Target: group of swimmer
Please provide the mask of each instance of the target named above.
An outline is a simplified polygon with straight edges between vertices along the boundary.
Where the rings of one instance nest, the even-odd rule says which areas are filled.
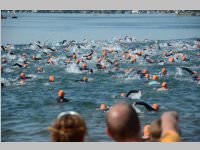
[[[1,51],[13,56],[19,57],[24,61],[15,63],[10,67],[14,67],[17,69],[22,70],[16,80],[20,85],[24,85],[27,81],[32,79],[32,77],[26,74],[25,71],[30,65],[38,61],[45,61],[45,65],[49,65],[55,67],[56,54],[60,52],[65,53],[65,59],[63,62],[66,68],[73,64],[76,65],[81,73],[86,74],[81,78],[73,81],[75,82],[86,83],[92,82],[88,76],[88,74],[94,74],[98,72],[115,73],[122,74],[122,76],[112,75],[111,78],[125,78],[134,74],[136,74],[140,79],[148,82],[149,87],[155,86],[157,87],[156,91],[160,92],[168,91],[168,84],[166,80],[166,77],[168,73],[168,68],[164,67],[160,68],[160,72],[156,73],[151,73],[147,68],[141,69],[134,66],[143,60],[148,64],[158,64],[162,65],[175,63],[179,61],[184,62],[189,62],[190,60],[186,54],[172,50],[168,51],[163,51],[161,59],[160,61],[151,58],[151,53],[156,49],[160,49],[160,44],[153,44],[146,48],[138,48],[130,47],[124,50],[125,49],[117,50],[119,49],[104,48],[100,51],[94,50],[96,46],[93,46],[88,54],[79,53],[85,45],[78,44],[74,41],[68,41],[64,40],[58,44],[60,44],[61,49],[57,49],[57,47],[51,47],[47,45],[42,45],[40,41],[29,44],[27,49],[32,49],[36,50],[44,55],[44,57],[39,57],[35,55],[30,56],[26,53],[19,54],[14,51],[14,47],[11,43],[1,47]],[[143,101],[135,101],[130,104],[122,102],[110,107],[103,103],[95,109],[97,110],[101,110],[107,113],[107,134],[116,141],[141,141],[140,134],[141,127],[135,110],[136,106],[141,105],[148,111],[152,111],[156,112],[159,111],[159,104],[155,103],[150,105]],[[83,141],[86,131],[86,125],[84,120],[77,112],[72,112],[70,113],[66,113],[62,116],[58,117],[54,125],[49,129],[52,133],[53,141]],[[157,141],[167,141],[171,137],[176,137],[174,141],[180,141],[180,133],[177,128],[178,114],[175,112],[168,112],[163,114],[160,119],[155,122],[153,122],[151,128],[152,134],[149,135],[154,135],[153,131],[156,128],[152,126],[159,126],[159,135]],[[200,74],[195,70],[182,66],[181,69],[189,73],[194,81],[200,81]],[[65,91],[61,88],[58,92],[58,96],[55,100],[59,103],[69,102],[71,100],[65,97]],[[79,121],[74,125],[77,129],[72,133],[65,133],[65,129],[69,120],[74,121]],[[129,98],[131,95],[141,92],[139,89],[133,89],[129,91],[119,93],[121,99]],[[10,61],[5,56],[1,56],[1,72],[4,73],[4,69],[8,66],[5,65]],[[41,73],[45,71],[45,69],[42,65],[35,68],[35,73]],[[50,82],[56,82],[55,76],[51,74],[47,79]],[[124,70],[121,66],[124,62],[132,66]],[[200,49],[200,43],[198,40],[193,46],[193,48]],[[187,49],[187,45],[182,45],[181,49]],[[75,48],[76,50],[70,53],[70,48]],[[7,86],[1,81],[2,88]],[[175,120],[171,124],[167,122],[170,120]],[[61,123],[62,121],[66,121],[66,125]],[[197,52],[196,57],[200,56]],[[169,48],[171,46],[169,42],[168,44]]]

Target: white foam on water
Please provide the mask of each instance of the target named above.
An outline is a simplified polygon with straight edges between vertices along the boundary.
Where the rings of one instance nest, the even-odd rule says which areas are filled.
[[[129,98],[134,99],[141,99],[142,93],[140,90],[138,93],[131,93],[129,96]]]
[[[10,72],[14,72],[14,70],[9,68],[5,68],[5,70],[4,71],[8,73]]]
[[[137,113],[142,113],[142,111],[134,105],[131,106],[136,110]]]
[[[175,76],[177,77],[178,76],[183,76],[183,70],[181,68],[177,67],[176,68]]]
[[[79,68],[76,64],[72,63],[74,64],[70,64],[66,66],[68,67],[64,70],[70,73],[81,73],[80,69]]]

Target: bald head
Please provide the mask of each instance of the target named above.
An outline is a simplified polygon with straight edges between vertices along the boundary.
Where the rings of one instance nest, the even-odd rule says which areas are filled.
[[[138,140],[140,136],[140,126],[139,119],[136,112],[133,108],[132,106],[127,103],[123,102],[121,102],[114,105],[110,108],[110,110],[107,115],[106,121],[109,134],[114,140],[119,141]]]

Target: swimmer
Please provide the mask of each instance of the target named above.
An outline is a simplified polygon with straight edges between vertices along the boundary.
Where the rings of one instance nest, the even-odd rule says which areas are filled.
[[[108,106],[104,103],[102,103],[99,108],[96,108],[96,110],[101,110],[105,112],[109,110],[109,106]]]
[[[25,73],[23,71],[20,75],[19,79],[17,80],[23,80],[24,81],[28,79],[31,79],[33,77],[27,77]]]
[[[167,74],[167,70],[164,66],[161,71],[160,73],[159,71],[159,76],[165,76]]]
[[[46,62],[49,64],[54,64],[53,59],[52,58],[48,58],[50,59]]]
[[[58,92],[58,96],[57,99],[56,99],[58,103],[69,102],[69,100],[65,98],[64,97],[65,94],[63,90],[59,90]]]
[[[200,74],[199,76],[197,71],[192,71],[191,69],[184,67],[179,67],[182,69],[188,72],[188,74],[189,72],[191,76],[192,75],[193,80],[200,81]]]
[[[141,102],[135,102],[131,105],[134,107],[137,105],[141,105],[145,107],[148,111],[158,111],[159,109],[159,105],[158,104],[154,104],[151,106],[148,104],[144,102],[140,101]]]
[[[50,77],[49,75],[49,82],[55,82],[55,78],[52,74]]]
[[[75,82],[88,82],[88,78],[89,77],[85,76],[80,80],[75,80]]]
[[[168,87],[167,82],[163,82],[162,85],[162,87],[157,89],[157,91],[164,91],[168,90]]]
[[[32,60],[41,60],[41,58],[39,58],[34,55],[32,56]]]
[[[40,73],[44,71],[43,67],[38,67],[36,70],[37,73]]]

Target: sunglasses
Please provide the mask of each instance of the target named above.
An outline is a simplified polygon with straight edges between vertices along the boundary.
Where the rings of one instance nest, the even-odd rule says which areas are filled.
[[[57,119],[59,119],[64,116],[69,115],[75,115],[80,117],[82,116],[78,113],[74,111],[69,111],[65,112],[61,112],[57,117]]]

